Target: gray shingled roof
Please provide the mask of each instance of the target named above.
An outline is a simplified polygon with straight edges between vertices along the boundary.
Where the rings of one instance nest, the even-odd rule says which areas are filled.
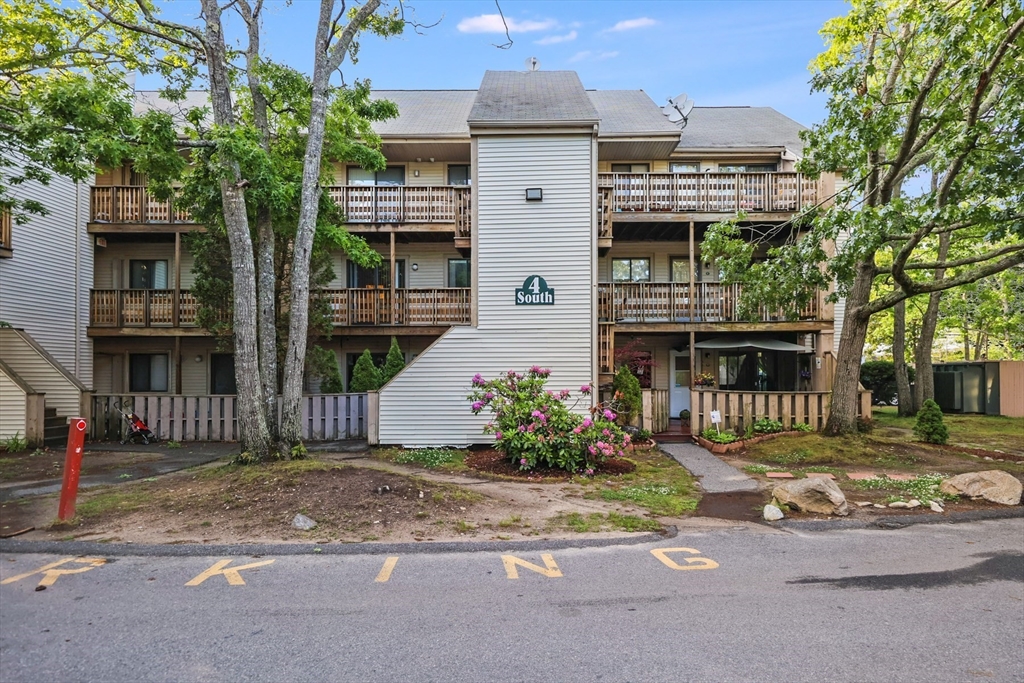
[[[182,102],[172,102],[160,96],[160,91],[146,91],[140,90],[135,92],[135,99],[133,111],[136,116],[151,110],[164,111],[174,115],[183,113],[195,108],[203,107],[209,105],[209,95],[207,91],[187,91]]]
[[[382,136],[395,137],[444,137],[455,136],[469,138],[469,127],[467,121],[477,93],[472,90],[374,90],[371,95],[373,99],[387,99],[395,102],[399,111],[398,118],[374,124],[374,130]]]
[[[469,116],[469,122],[483,124],[540,122],[545,121],[576,122],[597,122],[600,118],[575,71],[538,71],[532,72],[486,71]]]
[[[803,144],[797,133],[807,128],[770,107],[695,107],[689,115],[687,124],[682,133],[678,149],[784,147],[802,154]]]
[[[600,136],[651,134],[679,135],[679,128],[670,122],[650,97],[642,90],[589,90],[587,94],[599,114],[600,120]]]

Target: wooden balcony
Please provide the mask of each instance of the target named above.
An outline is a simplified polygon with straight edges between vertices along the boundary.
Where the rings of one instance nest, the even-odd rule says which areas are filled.
[[[824,198],[820,181],[792,172],[772,172],[764,173],[600,173],[598,179],[598,187],[609,191],[606,199],[598,204],[607,203],[614,220],[620,220],[620,213],[686,213],[734,214],[739,211],[754,213],[791,213],[819,202]]]
[[[440,327],[469,323],[471,319],[471,288],[415,288],[394,290],[394,298],[390,289],[324,289],[319,295],[329,303],[333,325],[350,327],[359,326]],[[90,326],[96,328],[191,329],[201,333],[197,326],[198,302],[194,294],[185,290],[147,290],[95,290],[91,290]]]
[[[173,198],[163,201],[155,199],[143,186],[93,186],[90,192],[90,223],[99,225],[106,224],[113,226],[146,226],[146,232],[165,230],[177,231],[184,229],[193,229],[195,225],[187,211],[175,207]],[[102,231],[94,226],[89,226],[91,232]]]
[[[409,227],[417,225],[429,230],[431,225],[441,230],[454,230],[456,239],[471,237],[471,188],[467,186],[332,186],[325,189],[328,194],[344,211],[348,225],[353,232],[361,231],[360,226],[383,225],[403,225]]]
[[[783,312],[760,308],[756,319],[752,321],[739,316],[738,309],[741,288],[739,284],[695,283],[692,296],[689,283],[639,283],[602,283],[598,285],[598,301],[599,321],[604,322],[626,324],[751,322],[791,322]],[[819,293],[799,314],[798,321],[819,321],[823,310],[822,297]]]
[[[0,210],[0,258],[10,258],[13,254],[12,242],[13,222],[11,213],[6,210]]]

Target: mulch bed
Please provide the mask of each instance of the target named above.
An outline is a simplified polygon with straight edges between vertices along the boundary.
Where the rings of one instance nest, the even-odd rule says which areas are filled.
[[[468,467],[478,471],[500,476],[533,481],[553,479],[567,481],[574,475],[564,470],[547,467],[538,467],[532,470],[520,470],[518,466],[505,458],[505,454],[490,448],[470,451],[464,462]],[[617,475],[630,473],[635,470],[635,465],[627,460],[616,458],[611,458],[595,467],[595,475]]]

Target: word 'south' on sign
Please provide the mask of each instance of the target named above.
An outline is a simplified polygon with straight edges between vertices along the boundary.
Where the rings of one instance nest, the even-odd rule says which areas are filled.
[[[555,290],[549,287],[544,278],[536,275],[531,275],[525,279],[522,287],[515,290],[515,301],[516,305],[554,305],[555,301]]]

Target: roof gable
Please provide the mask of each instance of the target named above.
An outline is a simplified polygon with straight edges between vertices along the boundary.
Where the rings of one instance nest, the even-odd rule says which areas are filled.
[[[538,71],[532,72],[486,71],[468,119],[470,124],[485,125],[517,125],[546,122],[579,123],[598,123],[599,117],[577,74],[571,71]]]

